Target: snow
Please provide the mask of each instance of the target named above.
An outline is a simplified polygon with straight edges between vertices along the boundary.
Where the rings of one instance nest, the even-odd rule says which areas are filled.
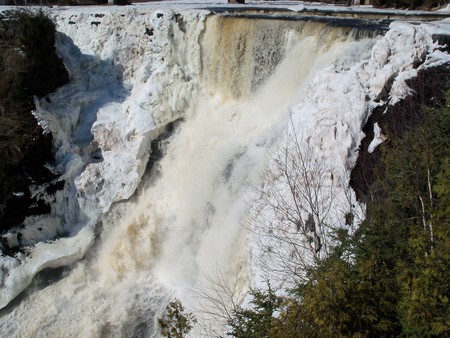
[[[301,212],[304,223],[308,218],[308,214],[323,213],[325,218],[314,222],[332,225],[329,229],[317,229],[323,245],[330,236],[327,232],[331,229],[344,228],[351,232],[357,229],[348,227],[344,222],[344,214],[351,211],[358,219],[363,220],[363,206],[358,205],[352,191],[348,187],[349,177],[358,157],[358,148],[364,136],[362,129],[374,108],[381,104],[380,98],[386,99],[388,104],[395,104],[411,93],[406,81],[416,76],[418,70],[433,66],[450,62],[448,55],[437,50],[439,46],[433,42],[428,26],[418,26],[400,22],[393,22],[385,36],[377,41],[373,47],[370,58],[357,62],[348,69],[339,63],[323,68],[309,84],[304,97],[291,107],[290,111],[292,122],[286,132],[286,139],[296,139],[298,144],[308,150],[302,156],[312,166],[314,162],[320,163],[320,175],[330,173],[335,179],[328,182],[322,181],[323,188],[316,188],[319,199],[316,207],[307,207]],[[284,203],[293,199],[288,183],[280,178],[263,187],[264,200],[268,201],[262,210],[253,210],[256,217],[256,234],[251,241],[254,260],[253,277],[259,287],[264,287],[264,279],[276,280],[287,285],[302,277],[301,271],[298,276],[294,266],[313,264],[314,258],[313,248],[305,249],[309,247],[308,238],[299,239],[300,233],[288,229],[289,225],[281,225],[279,229],[271,227],[274,221],[283,224],[284,215],[278,215],[278,210],[274,211],[271,205],[278,205],[280,198],[276,196],[281,193]],[[370,152],[384,140],[379,127],[374,125],[375,138],[369,147]],[[267,236],[262,233],[260,224],[274,232],[275,236]],[[276,158],[275,154],[275,163],[269,165],[271,175],[277,177]],[[308,201],[297,197],[296,205],[308,205]],[[298,251],[302,257],[302,264],[293,258]],[[280,149],[281,155],[277,158],[282,158],[286,148],[283,144]],[[289,265],[281,270],[272,270],[283,265]],[[435,59],[437,53],[441,58]],[[308,153],[314,154],[310,159]],[[327,243],[331,248],[333,243]]]
[[[228,4],[228,0],[217,0],[165,1],[156,1],[133,3],[125,9],[123,6],[87,6],[80,9],[81,7],[76,8],[65,6],[53,6],[51,12],[60,11],[70,11],[81,12],[90,14],[98,12],[106,13],[104,12],[122,12],[131,8],[139,10],[160,10],[164,11],[169,10],[173,10],[177,11],[190,9],[223,10],[229,10],[234,11],[244,9],[284,10],[295,12],[301,12],[306,10],[317,11],[323,10],[328,12],[359,13],[380,13],[399,14],[407,16],[414,16],[422,14],[430,14],[430,11],[418,11],[391,9],[382,9],[374,8],[369,5],[351,6],[335,5],[318,2],[286,1],[246,0],[245,4]],[[450,11],[448,6],[435,11],[438,14],[446,14]],[[17,6],[0,6],[0,11],[15,10]],[[43,7],[45,11],[47,7]]]
[[[55,18],[61,23],[57,37],[58,52],[62,57],[70,75],[70,83],[49,96],[50,102],[43,100],[36,101],[37,109],[33,113],[45,131],[53,133],[57,164],[55,168],[66,182],[64,190],[57,193],[57,200],[52,206],[52,216],[47,216],[47,221],[26,221],[35,224],[20,231],[25,244],[35,244],[36,230],[45,222],[47,231],[39,233],[41,241],[52,239],[57,233],[68,232],[72,237],[58,240],[50,244],[42,242],[38,247],[31,248],[31,255],[18,259],[21,263],[20,271],[7,271],[0,296],[0,306],[4,306],[29,284],[34,274],[48,266],[47,257],[52,266],[66,265],[81,258],[93,242],[95,225],[115,202],[128,199],[134,192],[144,171],[149,155],[151,138],[158,136],[155,132],[173,120],[184,110],[193,85],[184,80],[185,75],[191,76],[195,71],[196,54],[185,66],[176,64],[169,35],[174,15],[170,11],[159,17],[156,12],[142,13],[132,10],[123,18],[106,7],[103,18],[94,17],[100,8],[89,14],[75,10],[62,11],[61,18]],[[198,26],[192,26],[198,36],[202,28],[202,20],[206,12],[197,11],[186,15],[190,20],[199,17]],[[151,37],[145,34],[145,26],[154,27],[155,34]],[[97,149],[101,149],[102,162],[96,160]],[[6,236],[13,245],[14,232]],[[92,20],[101,21],[100,25],[92,27]],[[123,30],[126,34],[116,35],[113,30]],[[181,45],[190,41],[175,41]],[[135,62],[128,62],[130,54]],[[169,116],[168,111],[174,111],[174,116]],[[70,242],[68,246],[58,244]],[[178,92],[179,97],[170,94]],[[165,76],[168,71],[172,77]],[[67,22],[76,22],[76,26]],[[98,36],[94,40],[92,34]]]
[[[220,33],[228,37],[220,21],[206,21],[211,9],[224,7],[225,2],[155,2],[125,7],[56,8],[50,11],[58,24],[57,49],[70,74],[70,83],[49,95],[50,101],[36,99],[36,117],[45,130],[53,133],[56,163],[54,168],[65,182],[64,189],[51,198],[36,187],[33,192],[52,202],[51,215],[28,218],[21,234],[29,255],[3,256],[0,261],[0,307],[4,307],[30,283],[34,275],[45,268],[72,264],[84,257],[100,232],[101,237],[92,259],[79,264],[72,275],[55,286],[42,291],[41,302],[24,307],[35,313],[54,298],[63,303],[60,286],[73,290],[73,304],[82,304],[87,299],[95,306],[104,306],[104,321],[126,323],[126,310],[119,314],[100,298],[124,297],[147,287],[160,294],[156,279],[172,292],[184,295],[214,263],[227,271],[238,271],[239,288],[251,283],[259,286],[264,272],[257,262],[262,256],[267,268],[273,267],[275,261],[260,251],[259,240],[245,230],[239,221],[255,216],[248,205],[254,185],[261,184],[261,193],[270,199],[269,186],[278,184],[276,179],[258,180],[265,167],[274,167],[267,153],[275,153],[280,139],[286,136],[312,148],[315,158],[331,173],[339,173],[339,179],[325,178],[326,185],[335,191],[333,210],[347,207],[349,193],[348,178],[357,158],[358,148],[364,135],[361,130],[374,108],[384,102],[393,105],[411,92],[406,83],[419,69],[449,63],[450,59],[432,40],[432,32],[448,33],[448,22],[423,24],[393,23],[384,37],[358,41],[332,39],[322,50],[315,34],[299,33],[289,27],[270,31],[280,39],[274,46],[281,46],[283,59],[273,72],[264,73],[265,84],[252,92],[253,59],[225,63],[224,55],[229,52],[229,60],[236,60],[227,46],[236,40],[217,39]],[[186,120],[172,140],[165,159],[158,165],[162,178],[142,182],[150,153],[150,144],[168,124],[181,118]],[[246,51],[246,57],[253,58],[268,46],[261,43],[267,37],[257,34],[265,31],[263,27],[252,31],[245,39],[262,39]],[[314,7],[289,2],[251,3],[251,5],[287,8],[296,11]],[[61,308],[61,327],[79,328],[71,316],[81,310]],[[98,332],[100,324],[80,313],[86,332]],[[327,222],[345,227],[342,212],[327,213]],[[384,139],[375,125],[372,150]],[[15,229],[5,236],[12,243],[19,240]],[[68,233],[66,237],[47,242],[59,233]],[[353,212],[362,214],[364,206],[355,205]],[[233,97],[233,90],[243,93],[242,97]],[[121,310],[131,305],[126,299]],[[262,245],[278,245],[264,240]],[[241,27],[248,30],[244,19]]]
[[[386,140],[386,138],[382,133],[382,131],[378,124],[379,123],[374,123],[373,129],[374,135],[374,137],[372,141],[369,145],[368,148],[368,152],[371,153],[376,149],[376,147]]]

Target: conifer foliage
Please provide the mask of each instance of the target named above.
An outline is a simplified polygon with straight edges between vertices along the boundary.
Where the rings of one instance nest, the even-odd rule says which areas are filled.
[[[266,338],[271,336],[271,328],[276,325],[273,323],[278,320],[274,316],[275,312],[280,310],[282,298],[277,296],[271,287],[269,281],[267,281],[268,290],[254,289],[250,289],[251,302],[252,308],[246,308],[238,307],[234,309],[231,317],[228,322],[229,331],[226,333],[234,337],[257,338]]]
[[[382,145],[381,164],[375,169],[377,179],[370,189],[366,219],[354,235],[341,236],[333,252],[308,271],[306,281],[299,284],[284,297],[276,297],[277,315],[274,319],[273,302],[263,302],[275,294],[273,290],[252,292],[255,306],[252,310],[240,310],[234,313],[232,336],[240,337],[448,337],[450,333],[449,299],[450,263],[450,91],[448,91],[442,105],[434,108],[424,108],[420,124],[410,128],[400,135],[387,135],[389,141]],[[257,334],[249,334],[249,329],[258,324],[262,331]]]
[[[164,316],[158,320],[160,327],[162,336],[170,338],[184,338],[191,330],[196,320],[192,313],[186,313],[184,307],[181,302],[177,299],[173,300],[175,301],[170,302],[166,309]]]

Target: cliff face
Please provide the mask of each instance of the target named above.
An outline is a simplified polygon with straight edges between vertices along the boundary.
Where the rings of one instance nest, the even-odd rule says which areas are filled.
[[[41,202],[37,202],[31,195],[29,189],[30,184],[39,184],[52,179],[53,175],[44,165],[52,160],[52,138],[50,134],[44,135],[41,127],[37,125],[36,121],[30,112],[34,109],[33,96],[44,96],[68,81],[68,74],[61,60],[57,57],[55,49],[55,27],[52,21],[42,13],[33,14],[22,12],[5,12],[0,15],[0,158],[5,159],[0,162],[0,230],[4,231],[14,225],[20,224],[27,215],[49,213],[50,207]]]
[[[387,138],[388,142],[390,138],[401,138],[403,134],[417,129],[423,122],[428,113],[429,109],[439,107],[445,105],[445,96],[449,89],[450,83],[450,70],[448,66],[442,66],[419,71],[416,78],[408,80],[408,85],[414,94],[409,96],[403,100],[394,105],[382,105],[374,109],[374,110],[363,129],[366,136],[362,141],[359,149],[357,162],[351,174],[350,185],[355,192],[358,199],[364,203],[368,203],[373,198],[372,193],[370,188],[383,172],[381,165],[382,147],[374,149],[370,149],[370,144],[377,138],[376,131],[379,127],[385,136],[381,138]]]
[[[81,259],[96,240],[95,246],[70,274],[17,305],[11,305],[0,318],[0,329],[6,336],[25,336],[44,330],[51,336],[69,332],[80,335],[135,336],[152,334],[154,319],[172,291],[187,299],[196,282],[201,285],[203,274],[213,268],[239,278],[239,293],[249,282],[257,286],[263,271],[277,266],[277,255],[267,256],[279,247],[285,262],[291,258],[292,247],[282,246],[275,236],[270,241],[255,231],[248,241],[249,221],[272,220],[274,231],[291,225],[273,217],[273,209],[263,209],[251,199],[255,194],[273,205],[279,191],[289,191],[280,176],[263,171],[275,167],[284,139],[300,144],[329,170],[322,191],[331,191],[336,212],[329,213],[328,224],[346,226],[341,206],[360,211],[346,190],[346,177],[356,159],[358,146],[363,136],[361,128],[390,81],[390,97],[397,98],[408,92],[403,79],[415,76],[418,60],[427,66],[448,56],[436,53],[429,33],[420,25],[394,24],[384,37],[364,36],[360,28],[334,27],[323,22],[286,20],[270,15],[256,19],[217,15],[205,10],[174,10],[131,6],[126,8],[52,9],[58,24],[57,48],[71,76],[70,83],[37,101],[35,114],[46,130],[52,131],[55,154],[55,170],[62,174],[59,178],[61,191],[56,192],[51,214],[26,218],[26,229],[14,228],[5,235],[10,246],[21,245],[24,250],[13,256],[0,255],[0,307],[4,307],[29,285],[40,270],[68,265]],[[163,157],[150,169],[147,164],[155,143],[163,139],[166,127],[184,118],[166,144]],[[311,207],[300,219],[310,224]],[[299,246],[311,240],[302,235]],[[26,326],[21,325],[27,316],[33,317]],[[282,279],[281,272],[274,271],[275,278]]]

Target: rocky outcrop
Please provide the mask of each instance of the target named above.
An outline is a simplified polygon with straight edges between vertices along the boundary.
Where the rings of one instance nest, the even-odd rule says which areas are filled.
[[[414,94],[409,96],[405,99],[393,105],[383,105],[376,108],[364,127],[363,130],[366,136],[362,141],[359,150],[357,162],[351,174],[350,184],[355,192],[358,199],[366,204],[371,198],[370,186],[376,181],[378,175],[383,175],[383,170],[381,166],[381,160],[383,145],[372,150],[370,144],[374,141],[376,128],[381,128],[383,134],[387,136],[387,145],[390,137],[401,137],[404,133],[415,129],[423,122],[428,110],[434,107],[438,107],[444,103],[446,93],[450,90],[450,68],[447,66],[441,66],[420,71],[416,77],[406,82]]]
[[[0,16],[0,154],[1,159],[0,166],[0,231],[4,231],[15,225],[19,225],[27,215],[46,213],[50,211],[50,207],[44,203],[37,200],[31,195],[29,188],[30,184],[40,184],[51,181],[56,175],[46,168],[46,163],[52,162],[52,138],[50,134],[44,135],[42,130],[31,113],[34,108],[33,98],[35,95],[43,97],[68,81],[68,74],[62,62],[57,56],[55,50],[55,27],[52,21],[42,13],[33,14],[22,12],[3,12]],[[58,189],[58,187],[49,185],[49,189]]]

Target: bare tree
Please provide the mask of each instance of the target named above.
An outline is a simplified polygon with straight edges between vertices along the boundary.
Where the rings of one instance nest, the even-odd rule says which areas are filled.
[[[330,254],[333,246],[333,231],[341,226],[336,221],[336,211],[347,216],[349,223],[354,224],[352,209],[354,205],[352,193],[348,185],[348,176],[344,167],[337,165],[329,159],[320,158],[318,150],[304,134],[299,133],[292,122],[290,131],[286,134],[275,153],[270,158],[269,165],[262,178],[263,184],[256,189],[253,211],[256,217],[252,217],[250,227],[258,254],[259,267],[273,279],[280,276],[282,280],[291,279],[295,282],[302,281],[305,277],[306,270],[317,262]]]
[[[207,275],[203,275],[201,279],[192,291],[195,297],[196,301],[194,308],[197,319],[196,335],[208,337],[223,337],[226,324],[232,319],[234,311],[239,307],[247,291],[240,281],[239,275],[233,274],[225,274],[220,268],[215,267],[211,273]]]
[[[334,244],[333,233],[347,222],[347,228],[352,232],[359,215],[354,194],[349,187],[349,172],[346,166],[329,159],[317,157],[317,149],[310,139],[304,137],[305,133],[299,133],[293,126],[279,144],[276,151],[269,157],[269,164],[261,178],[262,185],[254,188],[254,198],[251,204],[249,222],[252,256],[251,260],[255,260],[266,280],[299,283],[305,280],[307,269],[313,266],[317,261],[326,257],[331,253]],[[247,290],[242,288],[244,284],[237,274],[226,274],[217,267],[212,274],[204,275],[193,291],[197,304],[194,308],[198,321],[196,331],[197,336],[216,337],[223,336],[226,325],[232,318],[237,309],[241,308]]]

